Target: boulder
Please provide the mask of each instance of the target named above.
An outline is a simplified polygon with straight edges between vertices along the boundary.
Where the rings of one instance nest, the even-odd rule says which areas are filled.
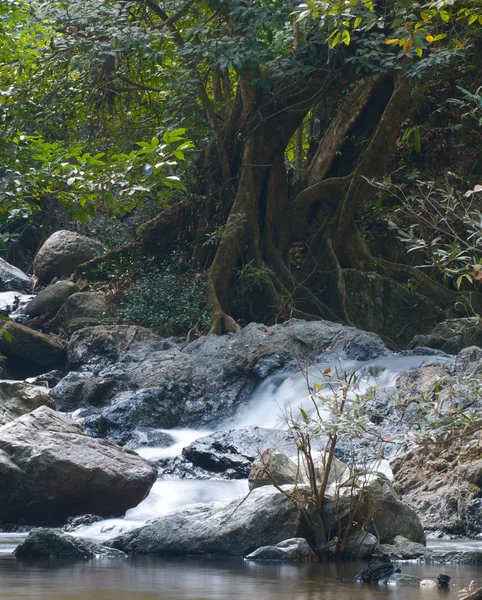
[[[55,401],[58,410],[66,412],[72,412],[80,408],[91,406],[100,406],[107,405],[109,401],[116,393],[120,385],[115,378],[106,378],[94,377],[93,373],[89,372],[70,372],[51,390],[50,395]]]
[[[420,518],[425,529],[431,531],[439,530],[447,534],[471,537],[480,534],[482,522],[480,497],[482,499],[482,441],[475,439],[455,442],[446,448],[434,447],[430,449],[416,448],[392,461],[391,465],[394,476],[394,486],[404,503],[416,511]]]
[[[365,496],[356,513],[355,520],[362,523],[367,519],[366,527],[369,532],[377,536],[381,544],[393,544],[397,536],[402,536],[411,541],[425,544],[425,536],[423,527],[417,514],[412,508],[401,502],[388,479],[380,473],[366,487]]]
[[[21,416],[32,411],[41,406],[47,406],[51,408],[55,408],[55,403],[50,397],[46,390],[33,385],[21,382],[7,381],[0,381],[0,426],[12,421]]]
[[[409,348],[427,347],[432,348],[439,349],[449,354],[457,354],[464,348],[471,346],[482,346],[482,320],[478,317],[467,317],[469,318],[450,319],[440,323],[427,335],[416,335],[410,343]]]
[[[278,543],[274,546],[266,546],[259,548],[245,557],[246,560],[275,560],[294,561],[298,562],[303,561],[316,561],[318,558],[304,538],[292,538]]]
[[[67,517],[93,512],[101,516],[121,516],[128,509],[135,506],[145,498],[157,477],[157,469],[132,451],[124,450],[107,441],[93,439],[84,435],[80,427],[70,419],[45,406],[0,427],[0,519],[8,522],[22,519],[31,524],[38,523],[60,522]]]
[[[50,322],[46,324],[46,328],[50,330],[56,330],[62,328],[70,332],[87,327],[98,325],[101,320],[105,318],[108,308],[106,300],[106,295],[102,292],[79,292],[73,294],[69,297],[56,316]]]
[[[30,558],[41,559],[61,558],[70,559],[90,559],[98,557],[118,558],[122,558],[126,556],[123,552],[97,544],[91,541],[77,538],[57,530],[40,528],[31,532],[23,542],[15,549],[14,554],[18,559]]]
[[[462,349],[457,356],[456,361],[456,371],[465,375],[482,377],[482,348],[475,346],[469,346],[469,347]]]
[[[286,497],[273,487],[268,486],[255,490],[245,497],[229,501],[190,505],[151,521],[139,528],[121,535],[106,544],[132,554],[153,554],[170,556],[193,555],[245,556],[261,546],[275,545],[284,540],[296,537],[303,537],[304,524],[298,521],[296,508]]]
[[[248,478],[249,486],[250,490],[274,484],[280,485],[293,484],[301,480],[297,464],[289,458],[282,452],[274,447],[263,452],[260,458],[255,461],[251,467]]]
[[[56,283],[48,286],[39,293],[22,311],[31,317],[35,317],[45,315],[55,315],[68,298],[78,290],[77,285],[71,281],[59,281]]]
[[[411,560],[424,557],[427,551],[426,547],[422,544],[415,542],[413,542],[400,535],[395,537],[394,544],[382,544],[377,547],[377,552],[388,556],[393,560]]]
[[[95,379],[116,378],[120,392],[110,399],[107,406],[98,406],[97,417],[91,412],[85,425],[91,431],[123,443],[129,443],[130,432],[135,432],[137,419],[142,421],[142,427],[158,428],[185,427],[212,429],[214,425],[225,423],[244,408],[248,417],[252,413],[249,402],[258,384],[269,375],[276,375],[281,381],[287,377],[286,370],[297,371],[300,356],[306,361],[347,359],[352,360],[366,360],[388,355],[388,351],[377,336],[329,322],[308,322],[293,320],[269,327],[257,324],[250,324],[237,335],[204,336],[193,342],[178,338],[163,339],[151,330],[141,327],[121,325],[90,327],[74,333],[68,345],[69,370],[90,372]],[[276,419],[277,407],[273,399],[273,414]]]
[[[194,441],[182,451],[182,456],[196,467],[215,473],[223,473],[230,470],[239,478],[245,478],[249,475],[252,463],[269,447],[285,447],[290,446],[294,449],[292,437],[287,432],[256,427],[245,427],[238,429],[223,431],[218,431]],[[282,483],[295,483],[290,480]]]
[[[356,577],[356,581],[360,583],[384,583],[394,574],[396,569],[395,567],[388,557],[374,557],[370,562]]]
[[[64,358],[64,347],[56,337],[46,335],[12,321],[7,321],[0,330],[0,350],[8,356],[11,355],[33,362],[44,367],[53,367],[63,362]]]
[[[65,230],[60,230],[51,235],[44,243],[36,255],[33,266],[33,272],[40,280],[46,283],[50,283],[54,278],[72,274],[79,265],[92,259],[94,256],[102,253],[104,249],[103,245],[99,242],[80,234]]]
[[[346,549],[346,554],[350,557],[361,559],[371,558],[373,555],[378,545],[378,540],[376,536],[365,531],[362,531],[357,534],[350,536],[347,542]]]
[[[32,281],[28,276],[19,269],[0,258],[0,292],[11,291],[16,291],[21,292],[30,291],[32,288]]]

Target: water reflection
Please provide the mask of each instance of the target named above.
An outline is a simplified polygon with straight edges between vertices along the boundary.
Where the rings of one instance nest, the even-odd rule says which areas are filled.
[[[73,563],[65,561],[37,562],[23,562],[7,559],[0,559],[0,598],[5,599],[134,600],[295,600],[371,600],[381,598],[393,600],[431,600],[443,598],[456,598],[459,590],[482,573],[480,567],[456,566],[403,565],[403,572],[434,580],[440,572],[448,573],[457,586],[446,590],[436,588],[400,587],[355,584],[354,578],[362,563],[301,565],[270,563],[253,563],[240,560],[219,561],[209,560],[171,560],[147,557],[132,557],[124,560],[97,560]],[[343,583],[336,583],[337,575],[343,577]]]

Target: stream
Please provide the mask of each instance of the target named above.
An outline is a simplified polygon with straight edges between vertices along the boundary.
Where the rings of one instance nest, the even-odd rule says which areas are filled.
[[[254,600],[316,599],[335,600],[390,598],[401,600],[433,599],[442,597],[458,598],[458,592],[472,580],[482,578],[482,568],[474,566],[404,563],[401,572],[435,580],[440,573],[451,575],[453,585],[449,589],[358,584],[354,581],[362,563],[285,564],[272,562],[252,562],[240,560],[178,559],[133,556],[119,560],[101,558],[84,562],[56,561],[22,561],[13,559],[12,550],[27,534],[0,534],[0,598],[16,599],[125,600],[143,599],[184,600]],[[74,535],[100,541],[139,526],[151,519],[163,515],[184,505],[232,499],[248,492],[248,480],[188,480],[158,479],[147,498],[120,519],[107,519],[78,529]],[[272,376],[256,390],[247,406],[243,407],[233,419],[219,426],[215,430],[226,430],[252,425],[275,429],[286,429],[284,415],[289,411],[296,415],[301,407],[310,408],[306,381],[301,373]],[[454,358],[443,356],[407,356],[384,358],[368,362],[322,363],[308,372],[309,384],[320,383],[320,393],[332,393],[336,374],[344,371],[356,373],[360,390],[375,386],[380,394],[393,393],[399,373],[430,363],[453,364]],[[167,448],[138,448],[139,454],[151,460],[163,460],[176,457],[191,442],[212,432],[204,430],[180,429],[167,431],[174,442]],[[482,542],[470,541],[447,542],[435,540],[427,544],[436,548],[472,549],[482,549]],[[328,385],[321,373],[329,368],[332,380]]]

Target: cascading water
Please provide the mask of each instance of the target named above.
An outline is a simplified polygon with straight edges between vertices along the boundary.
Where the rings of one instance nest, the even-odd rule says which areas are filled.
[[[300,409],[309,410],[312,406],[309,389],[317,384],[317,393],[326,395],[333,394],[333,388],[346,376],[355,378],[358,390],[362,393],[369,388],[376,388],[378,394],[390,394],[394,392],[396,380],[401,373],[429,364],[454,364],[454,358],[443,355],[411,355],[382,358],[366,362],[342,361],[320,362],[305,374],[301,372],[278,374],[266,379],[253,394],[251,399],[230,422],[216,426],[215,431],[238,429],[248,426],[256,426],[272,429],[287,429],[286,414],[298,415]],[[123,519],[108,519],[78,529],[74,535],[99,539],[104,539],[141,525],[147,521],[189,504],[233,499],[248,492],[247,480],[160,480],[156,482],[147,498],[136,507],[128,511]],[[195,440],[213,432],[204,430],[180,429],[176,430],[161,430],[173,439],[173,444],[166,448],[140,448],[136,451],[145,458],[156,461],[173,458],[180,455],[183,449]]]

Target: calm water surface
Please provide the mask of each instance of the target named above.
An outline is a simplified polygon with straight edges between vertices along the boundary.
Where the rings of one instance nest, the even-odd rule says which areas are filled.
[[[412,564],[402,566],[402,571],[425,578],[435,578],[442,572],[450,575],[456,586],[446,590],[435,588],[403,587],[356,584],[353,579],[364,563],[298,565],[274,563],[256,563],[233,560],[228,561],[187,559],[176,560],[148,557],[135,557],[113,560],[100,559],[82,562],[54,561],[40,561],[24,562],[5,556],[0,559],[0,599],[19,600],[27,599],[48,600],[266,600],[369,600],[386,598],[392,600],[431,600],[445,598],[457,599],[459,591],[473,579],[482,579],[482,567],[424,565]],[[343,576],[344,583],[336,583],[336,575]]]

